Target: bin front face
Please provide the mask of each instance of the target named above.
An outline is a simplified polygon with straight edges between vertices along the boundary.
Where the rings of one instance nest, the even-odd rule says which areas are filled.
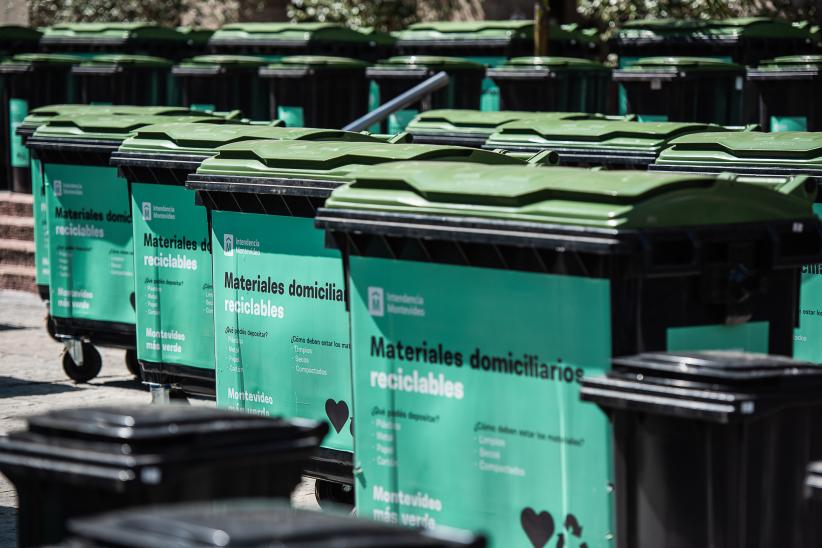
[[[790,348],[790,314],[775,313],[763,303],[759,311],[767,318],[729,327],[720,317],[704,314],[714,306],[695,290],[701,280],[676,281],[675,267],[660,279],[634,268],[643,262],[631,244],[624,248],[612,241],[595,252],[586,238],[624,233],[629,239],[660,221],[671,229],[694,222],[693,212],[727,201],[705,225],[747,222],[783,222],[795,215],[815,231],[809,200],[780,195],[770,190],[691,176],[661,177],[643,173],[588,172],[572,169],[531,170],[519,167],[459,166],[443,163],[427,172],[424,163],[406,162],[364,169],[351,175],[356,182],[336,190],[316,218],[346,251],[350,293],[355,432],[355,466],[363,470],[356,483],[358,515],[379,520],[445,525],[488,532],[493,546],[552,546],[559,538],[590,546],[607,546],[614,533],[610,435],[607,417],[578,402],[578,383],[587,376],[608,369],[611,356],[637,346],[768,349],[770,330],[780,330],[781,349]],[[691,288],[682,303],[648,319],[643,314],[664,304],[655,297],[677,291],[674,287]],[[667,337],[652,336],[650,330],[661,330]],[[736,210],[729,206],[745,193]],[[755,238],[767,242],[765,231]],[[634,284],[646,286],[635,294]]]
[[[74,68],[73,72],[78,81],[78,94],[81,102],[90,104],[143,105],[149,106],[170,104],[173,92],[169,89],[171,62],[158,57],[131,55],[100,55]]]
[[[757,67],[748,69],[748,79],[753,85],[758,93],[759,103],[759,123],[765,129],[773,132],[786,131],[817,131],[822,128],[822,111],[815,101],[809,101],[808,97],[817,97],[822,91],[822,56],[815,55],[781,57],[766,61]]]
[[[743,96],[744,70],[742,66],[711,58],[679,57],[654,57],[638,59],[629,67],[616,71],[613,77],[625,91],[626,103],[626,113],[636,114],[640,121],[668,121],[714,123],[722,125],[741,125],[743,121]]]
[[[204,162],[187,185],[202,191],[212,211],[213,272],[215,311],[217,406],[241,409],[274,416],[296,416],[330,421],[333,427],[323,447],[346,452],[352,451],[352,405],[348,321],[342,262],[339,250],[325,248],[323,231],[314,227],[313,215],[331,189],[346,181],[345,174],[359,164],[382,163],[399,159],[463,159],[467,162],[491,162],[519,165],[524,162],[506,156],[458,147],[369,143],[307,143],[292,141],[260,141],[223,146],[218,155]]]
[[[682,135],[707,131],[722,131],[720,126],[692,123],[658,122],[638,122],[608,119],[578,120],[559,120],[554,117],[533,116],[533,118],[507,123],[500,126],[487,139],[482,148],[534,153],[547,149],[557,151],[561,165],[592,167],[604,166],[613,169],[645,169],[656,157],[669,141]]]
[[[379,104],[383,104],[405,92],[441,71],[448,73],[450,80],[446,87],[432,93],[430,97],[390,115],[385,129],[387,133],[401,133],[410,121],[421,111],[433,109],[479,109],[481,105],[482,82],[485,71],[483,65],[464,59],[424,55],[392,57],[368,69],[367,74],[378,86]]]
[[[368,112],[369,96],[369,86],[365,76],[365,62],[349,58],[314,56],[290,56],[259,70],[261,77],[268,81],[269,90],[270,118],[284,121],[287,127],[315,127],[340,128]]]
[[[489,70],[488,75],[500,89],[500,109],[506,110],[555,111],[604,113],[606,106],[609,71],[602,64],[584,59],[561,57],[519,57],[510,60],[498,68]]]
[[[269,114],[268,99],[264,85],[258,74],[258,69],[267,63],[263,57],[219,55],[198,56],[173,67],[172,72],[180,89],[181,100],[183,105],[194,110],[207,112],[239,109],[244,115],[256,120],[266,120]]]

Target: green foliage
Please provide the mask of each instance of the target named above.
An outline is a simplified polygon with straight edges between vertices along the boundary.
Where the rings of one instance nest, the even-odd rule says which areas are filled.
[[[354,28],[373,28],[379,31],[397,30],[417,21],[417,0],[293,0],[288,7],[288,18],[293,21],[310,21],[343,23]]]

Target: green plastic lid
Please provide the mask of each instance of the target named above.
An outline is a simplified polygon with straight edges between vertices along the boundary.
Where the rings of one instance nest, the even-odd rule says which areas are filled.
[[[795,27],[789,23],[760,17],[750,17],[718,20],[649,19],[626,22],[617,33],[617,40],[658,39],[688,37],[693,39],[744,38],[787,38],[810,39],[811,35],[808,30]]]
[[[84,61],[81,66],[123,66],[146,67],[168,67],[172,65],[171,61],[167,59],[153,56],[141,55],[119,54],[101,54]]]
[[[225,125],[216,127],[187,123],[179,123],[167,124],[163,123],[139,128],[134,135],[123,142],[118,152],[119,156],[130,154],[157,154],[208,155],[213,154],[218,147],[237,142],[262,139],[279,140],[337,141],[380,143],[385,142],[367,134],[330,129],[275,127],[271,126],[233,125]]]
[[[377,69],[383,68],[392,69],[413,68],[423,67],[435,70],[468,70],[485,71],[484,65],[462,58],[441,56],[423,55],[411,55],[409,56],[397,56],[382,60],[372,68]]]
[[[153,124],[182,122],[219,124],[228,122],[225,118],[205,115],[167,116],[96,114],[70,114],[54,117],[35,131],[34,137],[38,140],[59,141],[63,139],[74,140],[82,139],[89,140],[121,141],[130,136],[133,132],[142,127]]]
[[[315,55],[296,55],[284,57],[277,62],[269,65],[265,68],[287,69],[292,68],[298,69],[309,68],[316,70],[331,69],[331,70],[350,69],[362,69],[368,66],[366,62],[356,59],[344,57],[325,56]]]
[[[174,29],[143,22],[125,23],[109,22],[101,23],[77,23],[57,24],[45,29],[41,42],[45,44],[61,43],[116,44],[132,41],[170,43],[177,42],[184,43],[187,39],[183,34]]]
[[[433,164],[417,162],[400,162],[359,168],[350,175],[354,182],[334,190],[324,206],[330,210],[341,209],[373,213],[384,212],[413,215],[418,224],[420,216],[474,217],[494,220],[607,228],[649,228],[742,223],[813,218],[809,199],[778,193],[766,187],[737,182],[731,177],[706,177],[678,174],[656,174],[644,172],[583,170],[576,168],[555,168],[537,169],[521,166],[486,166],[445,162]]]
[[[722,133],[702,133],[680,137],[671,141],[668,147],[660,153],[655,165],[694,167],[709,167],[714,166],[733,171],[740,169],[746,170],[750,168],[765,169],[774,167],[795,169],[799,173],[804,168],[819,169],[822,165],[822,133],[810,132],[777,132],[773,133],[751,132],[726,132]]]
[[[458,42],[495,41],[532,40],[534,25],[532,20],[492,20],[490,21],[462,21],[424,22],[412,24],[406,29],[394,33],[399,45],[415,42],[438,42],[451,41]]]
[[[822,55],[795,55],[791,56],[784,56],[762,61],[758,68],[761,69],[765,68],[772,69],[785,69],[792,70],[798,67],[807,66],[819,67],[822,63]]]
[[[104,105],[59,104],[33,108],[18,127],[18,131],[27,132],[32,132],[41,125],[58,116],[86,114],[105,115],[140,115],[163,116],[174,115],[179,116],[188,115],[193,112],[183,107],[147,107]]]
[[[595,118],[599,115],[583,113],[562,112],[540,113],[521,111],[509,111],[487,112],[478,110],[458,109],[439,109],[437,110],[423,111],[414,118],[407,127],[406,131],[412,134],[417,133],[483,133],[487,135],[499,126],[514,121],[534,119],[536,117],[560,120],[574,120]]]
[[[527,56],[523,57],[516,57],[508,60],[498,68],[510,70],[515,69],[530,70],[536,68],[545,68],[555,70],[609,70],[601,63],[587,59],[567,57],[541,56]]]
[[[536,117],[503,124],[486,140],[485,148],[545,149],[614,151],[635,150],[633,151],[656,152],[660,150],[672,139],[686,134],[709,131],[722,131],[722,127],[710,124],[666,122],[643,122],[600,120],[558,120],[547,117],[541,118]]]
[[[81,57],[73,55],[40,53],[26,53],[16,55],[8,60],[3,62],[4,65],[18,65],[22,66],[41,65],[75,65],[85,60]]]
[[[178,26],[175,30],[185,36],[189,43],[193,45],[205,45],[215,32],[214,29],[209,29],[186,26]]]
[[[189,68],[208,67],[226,67],[255,68],[263,66],[269,62],[263,57],[240,55],[203,55],[184,60],[177,66]]]
[[[661,57],[649,57],[641,58],[627,67],[621,70],[627,72],[636,72],[651,71],[658,72],[661,70],[666,70],[679,72],[686,71],[690,72],[695,71],[725,71],[740,72],[744,71],[744,67],[734,63],[715,58],[701,57],[691,57],[663,56]]]
[[[227,45],[247,43],[252,44],[259,44],[280,45],[285,47],[303,45],[312,42],[369,43],[373,40],[367,35],[339,24],[331,23],[306,22],[302,23],[273,23],[258,22],[254,23],[237,23],[225,25],[215,32],[209,43],[213,45]]]
[[[37,44],[42,36],[42,32],[33,28],[17,25],[0,25],[0,46],[4,47],[5,45],[15,43],[19,44],[28,42],[33,46]]]
[[[354,166],[368,165],[401,160],[448,161],[463,161],[475,164],[490,163],[512,165],[525,164],[523,160],[500,154],[466,147],[362,142],[321,142],[264,140],[242,142],[219,147],[217,155],[204,161],[197,171],[197,175],[220,176],[240,176],[262,178],[292,178],[343,181]]]

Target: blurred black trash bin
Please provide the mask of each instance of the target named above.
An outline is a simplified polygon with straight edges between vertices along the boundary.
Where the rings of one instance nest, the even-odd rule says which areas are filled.
[[[314,421],[270,419],[243,413],[199,407],[148,406],[102,407],[55,411],[28,419],[28,429],[0,438],[0,471],[16,486],[18,501],[18,542],[21,547],[57,542],[66,537],[66,526],[69,519],[125,507],[243,497],[287,497],[299,481],[301,470],[327,433],[328,425]]]
[[[79,548],[93,547],[144,548],[154,547],[199,548],[216,547],[237,548],[485,548],[484,537],[463,531],[415,529],[360,519],[335,513],[291,509],[284,501],[246,499],[212,503],[200,503],[168,506],[152,509],[137,509],[115,512],[72,522],[70,528],[77,538],[64,546]]]
[[[822,107],[818,100],[822,95],[822,55],[801,55],[780,57],[762,62],[758,67],[748,69],[747,78],[755,89],[758,98],[759,116],[759,123],[765,131],[822,131]]]
[[[806,470],[813,453],[812,440],[822,401],[822,369],[814,364],[771,355],[715,351],[711,352],[649,353],[614,359],[612,371],[605,377],[582,379],[581,399],[595,402],[609,415],[613,426],[617,548],[684,548],[705,547],[742,548],[751,546],[805,548],[802,518]]]
[[[152,56],[121,54],[100,54],[72,68],[72,72],[77,82],[79,102],[90,104],[131,105],[140,106],[157,106],[173,104],[170,87],[170,73],[172,62],[166,59]]]

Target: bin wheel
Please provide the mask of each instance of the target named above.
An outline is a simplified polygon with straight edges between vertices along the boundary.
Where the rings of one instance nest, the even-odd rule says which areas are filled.
[[[136,354],[136,350],[132,349],[127,349],[125,353],[125,364],[129,372],[138,380],[142,380],[142,371]]]
[[[47,333],[50,337],[52,339],[58,342],[61,342],[56,336],[56,328],[55,323],[53,317],[48,313],[45,318],[45,326]]]
[[[348,507],[353,510],[355,505],[354,494],[354,489],[352,485],[345,484],[317,479],[315,482],[315,498],[320,507],[328,503],[332,503],[339,507]]]
[[[99,373],[102,367],[102,359],[100,354],[97,350],[91,343],[82,342],[83,366],[78,366],[67,350],[63,350],[62,361],[63,370],[68,377],[77,383],[85,383],[96,377]]]
[[[177,388],[172,388],[169,392],[169,400],[177,404],[190,404],[187,395],[184,391]]]

